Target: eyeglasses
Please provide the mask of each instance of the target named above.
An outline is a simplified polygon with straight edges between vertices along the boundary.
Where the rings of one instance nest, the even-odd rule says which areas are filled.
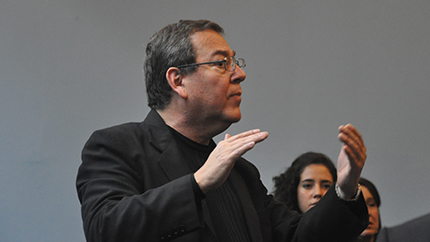
[[[245,61],[243,58],[236,58],[233,56],[231,57],[225,57],[224,60],[207,62],[198,63],[186,64],[177,66],[177,68],[183,68],[193,66],[198,66],[206,64],[218,64],[220,68],[221,67],[224,66],[225,69],[229,71],[235,71],[236,65],[240,67],[240,68],[244,68],[246,66]]]

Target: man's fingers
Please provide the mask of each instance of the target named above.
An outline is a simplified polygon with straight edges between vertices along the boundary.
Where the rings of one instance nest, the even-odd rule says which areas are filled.
[[[352,124],[349,124],[345,125],[341,125],[339,128],[340,134],[343,134],[347,137],[342,137],[345,138],[349,138],[353,140],[359,145],[364,145],[364,143],[361,135],[357,130]]]
[[[229,136],[231,135],[226,134],[224,141],[228,142],[233,145],[237,144],[242,145],[245,143],[252,142],[258,143],[262,141],[268,137],[268,132],[262,132],[258,129],[254,129],[256,130],[252,130],[241,133],[234,136]]]
[[[361,135],[353,125],[349,124],[346,125],[341,125],[339,128],[340,133],[339,134],[339,138],[345,146],[344,148],[345,152],[350,160],[350,161],[362,163],[366,158],[366,148],[365,146]]]
[[[255,144],[261,142],[267,138],[268,137],[268,133],[266,132],[261,132],[248,136],[244,137],[235,141],[230,144],[232,149],[244,149],[244,152],[254,147]]]
[[[229,135],[228,139],[231,141],[237,140],[240,139],[251,136],[253,135],[262,132],[258,129],[252,129],[254,130],[250,130],[245,132],[243,132],[233,136]],[[227,139],[227,136],[226,137]]]
[[[225,139],[218,144],[218,148],[219,152],[227,154],[227,158],[229,156],[236,158],[241,156],[249,150],[253,148],[255,144],[264,141],[268,136],[268,132],[262,132],[257,129],[247,131],[234,136],[231,136],[227,134],[225,135]]]

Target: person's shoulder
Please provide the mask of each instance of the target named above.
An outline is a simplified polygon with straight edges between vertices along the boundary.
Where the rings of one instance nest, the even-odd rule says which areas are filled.
[[[125,133],[140,129],[141,123],[139,122],[126,122],[128,123],[124,123],[111,126],[99,129],[93,132],[110,133],[114,132],[114,133],[118,132],[120,133],[125,132]]]
[[[115,142],[119,142],[130,141],[134,139],[139,139],[143,135],[143,131],[141,127],[141,123],[137,122],[129,122],[112,126],[99,129],[93,132],[90,137],[88,141],[98,141],[102,140]]]

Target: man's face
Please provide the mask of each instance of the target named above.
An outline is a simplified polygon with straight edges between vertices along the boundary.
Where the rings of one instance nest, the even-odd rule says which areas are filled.
[[[192,74],[184,76],[184,83],[188,96],[187,101],[193,116],[198,120],[208,125],[229,125],[240,120],[241,116],[240,107],[242,90],[240,84],[246,77],[245,73],[237,65],[234,71],[230,71],[225,69],[224,65],[216,64],[207,64],[198,66],[196,71]],[[224,60],[225,57],[234,56],[235,52],[230,48],[223,36],[212,30],[207,30],[194,33],[191,37],[191,41],[196,54],[196,63]]]

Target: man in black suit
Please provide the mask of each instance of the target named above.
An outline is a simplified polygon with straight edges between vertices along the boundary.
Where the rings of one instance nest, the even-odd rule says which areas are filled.
[[[240,105],[242,92],[240,84],[247,77],[243,71],[245,63],[229,46],[223,36],[223,29],[215,23],[204,20],[195,21],[187,20],[166,26],[152,37],[146,48],[145,74],[149,108],[153,109],[142,123],[128,123],[94,132],[83,149],[82,161],[77,178],[78,195],[81,202],[85,234],[88,241],[218,241],[225,242],[256,241],[350,241],[357,237],[367,225],[368,220],[367,209],[357,184],[366,158],[366,149],[360,135],[352,125],[340,126],[339,135],[342,145],[338,161],[338,183],[332,187],[316,206],[303,216],[287,209],[285,205],[275,201],[260,180],[259,173],[255,166],[242,158],[243,154],[268,137],[268,133],[256,129],[232,136],[228,135],[217,145],[212,139],[241,118]]]

